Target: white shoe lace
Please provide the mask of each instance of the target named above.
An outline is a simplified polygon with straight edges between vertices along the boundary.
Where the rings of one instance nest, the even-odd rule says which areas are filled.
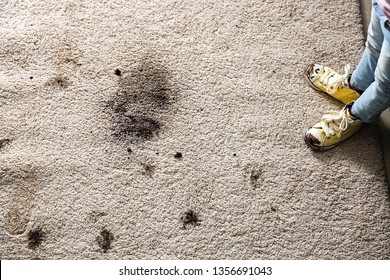
[[[339,75],[335,78],[332,80],[331,80],[334,76],[335,75],[330,72],[326,72],[320,79],[320,82],[324,84],[327,84],[326,89],[326,91],[330,94],[334,94],[337,90],[339,86],[339,84],[347,80],[349,76],[350,72],[350,65],[348,64],[346,64],[344,68],[345,73],[343,75]]]
[[[338,132],[345,131],[348,127],[349,123],[348,118],[345,113],[343,109],[342,111],[338,112],[328,112],[330,113],[324,115],[321,119],[321,126],[327,138],[330,138],[331,134],[333,137],[336,133],[336,131],[340,131]],[[341,133],[339,133],[338,138],[342,137],[341,136]]]

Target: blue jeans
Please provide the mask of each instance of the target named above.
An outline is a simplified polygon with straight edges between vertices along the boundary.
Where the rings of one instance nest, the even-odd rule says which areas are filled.
[[[359,63],[352,75],[350,82],[353,87],[359,89],[364,93],[355,102],[352,107],[352,114],[365,122],[371,122],[378,118],[383,111],[390,107],[390,26],[387,18],[373,0],[373,6],[366,44],[365,50]]]

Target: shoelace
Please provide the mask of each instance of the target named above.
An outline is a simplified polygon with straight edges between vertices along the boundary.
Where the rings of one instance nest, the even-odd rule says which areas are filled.
[[[336,131],[345,131],[348,127],[349,121],[343,109],[342,111],[338,112],[328,112],[330,113],[324,115],[321,119],[321,126],[327,138],[330,138],[331,134],[333,137],[336,133]],[[339,133],[338,138],[342,137],[341,136],[341,133]]]
[[[340,83],[342,83],[348,79],[350,72],[350,65],[348,64],[346,64],[344,68],[345,73],[343,75],[339,75],[339,76],[329,83],[330,77],[331,79],[334,75],[334,73],[328,72],[327,72],[321,77],[320,82],[324,84],[327,84],[326,89],[326,91],[330,94],[334,94],[337,90],[339,86]]]

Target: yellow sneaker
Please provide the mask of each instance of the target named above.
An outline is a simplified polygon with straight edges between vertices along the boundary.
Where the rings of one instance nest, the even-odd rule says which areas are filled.
[[[310,64],[306,70],[305,76],[310,86],[319,91],[326,93],[336,99],[346,104],[351,103],[349,102],[354,101],[360,97],[360,94],[354,90],[352,90],[349,86],[348,80],[350,76],[349,72],[351,67],[348,65],[345,66],[345,74],[341,75],[336,72],[330,68],[326,66],[318,64]]]
[[[363,121],[352,116],[350,112],[353,102],[352,102],[344,106],[345,107],[339,112],[330,112],[324,115],[321,119],[321,121],[310,128],[306,131],[304,139],[308,146],[315,150],[327,150],[333,148],[343,141],[347,139],[357,132],[363,125]]]

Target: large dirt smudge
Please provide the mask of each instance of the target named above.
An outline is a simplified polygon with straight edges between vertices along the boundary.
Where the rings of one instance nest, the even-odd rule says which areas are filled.
[[[167,123],[171,116],[175,114],[173,105],[177,102],[177,91],[172,80],[172,76],[165,66],[161,63],[152,59],[148,56],[135,63],[130,67],[121,71],[114,71],[118,79],[118,92],[108,100],[105,107],[111,117],[112,129],[112,135],[118,140],[133,143],[138,143],[150,140],[159,134],[161,130]]]

